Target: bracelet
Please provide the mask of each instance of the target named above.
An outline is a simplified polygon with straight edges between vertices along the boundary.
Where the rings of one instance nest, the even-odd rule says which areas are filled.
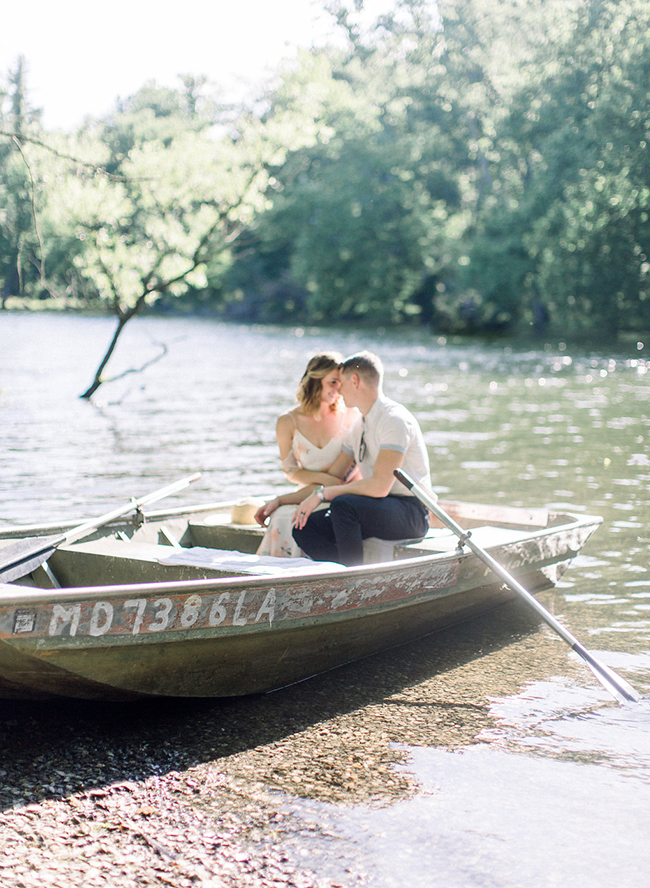
[[[320,485],[315,488],[313,492],[318,498],[321,502],[325,502],[324,485]]]

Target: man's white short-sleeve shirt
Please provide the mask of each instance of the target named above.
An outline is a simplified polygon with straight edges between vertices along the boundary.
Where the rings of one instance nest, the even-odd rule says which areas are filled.
[[[397,451],[404,454],[403,471],[419,484],[430,490],[430,469],[428,456],[422,433],[415,417],[402,405],[380,394],[366,416],[358,421],[348,432],[342,449],[356,460],[364,478],[372,476],[376,460],[380,451],[385,449]],[[405,486],[395,479],[390,495],[407,496],[411,495]]]

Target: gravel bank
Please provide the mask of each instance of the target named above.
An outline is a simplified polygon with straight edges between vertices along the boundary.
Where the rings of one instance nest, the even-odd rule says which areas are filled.
[[[199,886],[203,888],[289,885],[298,888],[346,888],[368,884],[363,872],[349,870],[336,858],[336,835],[324,834],[295,812],[295,799],[311,799],[335,805],[386,805],[417,790],[406,771],[404,744],[458,748],[474,741],[491,724],[489,697],[515,692],[525,677],[537,677],[559,663],[566,672],[567,660],[563,644],[546,637],[519,605],[511,605],[486,618],[267,696],[223,701],[158,701],[124,705],[67,701],[42,703],[1,702],[0,824],[0,884],[3,888],[49,886]]]

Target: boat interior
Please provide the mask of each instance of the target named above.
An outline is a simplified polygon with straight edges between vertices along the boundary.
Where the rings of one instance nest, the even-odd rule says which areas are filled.
[[[59,546],[46,562],[16,584],[41,588],[69,588],[255,575],[281,575],[283,570],[301,568],[296,559],[255,556],[265,530],[256,524],[244,524],[237,521],[231,503],[211,507],[142,513],[133,520],[121,520],[99,528],[81,541]],[[476,543],[485,549],[520,540],[525,534],[573,521],[572,516],[552,514],[546,510],[447,502],[440,504],[464,530],[470,530]],[[386,541],[372,538],[364,542],[364,564],[375,564],[415,557],[449,554],[458,548],[458,537],[432,517],[430,530],[423,539]],[[305,559],[301,559],[307,569],[325,567]],[[338,565],[327,565],[333,569],[345,569]]]

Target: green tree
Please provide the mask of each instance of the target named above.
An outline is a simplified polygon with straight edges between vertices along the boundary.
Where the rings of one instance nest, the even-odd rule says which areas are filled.
[[[648,180],[648,75],[650,71],[650,5],[647,0],[595,1],[578,3],[554,30],[551,46],[541,46],[534,58],[535,77],[527,76],[510,103],[509,114],[502,127],[507,159],[499,168],[501,191],[493,199],[474,244],[472,258],[477,286],[497,294],[512,306],[519,300],[522,317],[534,324],[536,308],[549,317],[557,330],[576,335],[587,332],[614,337],[621,328],[647,328],[650,323],[648,292]]]
[[[400,4],[409,16],[376,24],[366,33],[355,26],[352,12],[339,6],[338,17],[350,36],[350,45],[345,51],[303,55],[301,67],[288,73],[270,100],[273,108],[285,107],[308,94],[326,139],[291,153],[286,164],[274,174],[279,184],[274,192],[272,209],[257,221],[261,248],[287,256],[292,275],[306,288],[309,316],[315,318],[364,318],[392,322],[419,315],[423,310],[421,295],[427,281],[443,276],[458,251],[461,234],[468,219],[454,167],[458,135],[449,124],[447,112],[431,101],[431,86],[439,72],[430,65],[441,38],[428,4],[414,1]]]
[[[206,287],[208,266],[227,265],[232,246],[264,205],[269,184],[269,168],[282,164],[287,144],[311,138],[309,122],[299,126],[291,115],[276,115],[264,122],[252,115],[242,115],[226,131],[223,127],[217,135],[201,121],[189,127],[178,117],[178,104],[168,91],[154,91],[157,104],[152,110],[150,99],[129,103],[126,123],[117,113],[108,126],[109,131],[129,134],[127,151],[124,138],[112,140],[106,136],[107,125],[88,126],[68,146],[68,154],[84,160],[62,176],[48,210],[48,224],[53,232],[65,213],[82,248],[73,255],[74,268],[84,288],[117,317],[116,331],[91,384],[81,397],[90,398],[105,379],[104,372],[126,323],[164,296],[179,297],[192,288]]]
[[[24,56],[19,56],[8,74],[7,85],[0,97],[0,129],[2,133],[0,140],[0,279],[2,283],[0,291],[3,305],[9,295],[22,296],[33,282],[40,277],[42,270],[42,260],[35,215],[35,187],[28,164],[24,155],[22,136],[36,136],[40,129],[40,112],[32,107],[29,98],[27,83],[27,64]]]
[[[595,2],[582,11],[562,73],[566,93],[552,93],[560,120],[551,137],[542,139],[543,166],[535,179],[546,202],[545,211],[534,223],[526,243],[537,264],[538,287],[553,316],[563,328],[579,334],[587,328],[614,335],[620,330],[650,328],[650,223],[650,176],[649,145],[650,5],[646,0],[623,2]],[[568,294],[565,281],[572,282]]]
[[[174,140],[188,131],[203,132],[214,126],[229,124],[236,110],[220,101],[218,88],[206,78],[180,75],[180,88],[160,87],[153,81],[149,81],[133,95],[116,103],[115,111],[98,121],[89,121],[87,127],[104,142],[109,149],[107,167],[108,173],[116,173],[133,148],[140,146],[146,142],[158,142],[168,147]]]
[[[318,81],[322,93],[330,96],[318,111],[330,138],[290,155],[288,162],[276,175],[280,185],[274,194],[272,209],[258,220],[257,233],[262,252],[284,258],[293,276],[306,288],[308,313],[315,318],[371,318],[391,323],[416,318],[448,327],[461,322],[469,287],[476,287],[480,323],[508,323],[516,314],[516,306],[502,304],[503,299],[481,298],[485,276],[473,281],[473,243],[487,225],[507,172],[500,169],[513,147],[505,142],[501,130],[518,83],[517,70],[533,53],[535,40],[519,41],[519,33],[502,27],[518,9],[514,0],[448,0],[439,7],[426,0],[399,0],[391,13],[371,22],[362,18],[363,4],[328,3],[349,41],[345,50],[306,56],[300,69],[291,73],[270,100],[274,108],[290,101],[297,83],[302,95]],[[521,15],[518,27],[524,29],[527,20]]]

